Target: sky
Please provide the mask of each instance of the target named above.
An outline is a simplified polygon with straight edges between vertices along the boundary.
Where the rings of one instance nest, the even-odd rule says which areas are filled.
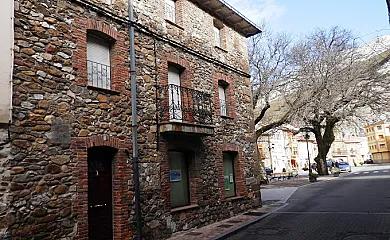
[[[288,32],[298,39],[318,28],[329,29],[333,26],[339,26],[346,29],[352,30],[362,43],[372,40],[384,35],[390,35],[390,28],[387,10],[386,0],[290,0],[224,0],[253,22],[259,25],[263,20],[276,32]]]

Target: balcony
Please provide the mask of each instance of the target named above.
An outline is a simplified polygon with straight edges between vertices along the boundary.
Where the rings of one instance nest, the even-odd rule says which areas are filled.
[[[172,84],[169,85],[157,87],[157,106],[159,131],[162,133],[167,132],[174,132],[191,133],[205,135],[210,135],[214,134],[213,117],[213,104],[211,95],[206,93]]]

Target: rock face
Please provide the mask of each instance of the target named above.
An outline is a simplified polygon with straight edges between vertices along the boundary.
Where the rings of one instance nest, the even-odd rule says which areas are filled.
[[[112,167],[112,215],[114,239],[132,239],[136,234],[134,212],[132,169],[128,154],[131,150],[131,103],[128,47],[129,43],[126,0],[107,1],[89,0],[74,1],[52,0],[38,1],[15,1],[15,52],[13,84],[13,122],[10,128],[12,144],[0,147],[1,198],[0,211],[1,228],[0,237],[14,239],[88,239],[88,217],[91,198],[88,176],[99,175],[98,166],[91,170],[91,154],[98,148],[114,154],[109,160]],[[160,239],[169,237],[175,232],[206,225],[239,213],[258,205],[260,201],[258,187],[251,181],[255,176],[253,116],[248,71],[246,38],[225,24],[221,30],[222,47],[214,47],[213,23],[215,19],[191,1],[177,0],[178,22],[174,24],[165,20],[164,1],[150,0],[135,1],[135,16],[137,20],[135,39],[137,90],[138,135],[142,208],[145,239]],[[168,82],[168,64],[182,68],[180,77],[183,87],[208,94],[213,112],[212,123],[207,126],[192,126],[193,120],[186,124],[199,133],[186,133],[174,131],[161,132],[161,100],[156,99],[158,86],[166,86]],[[110,87],[105,89],[93,86],[88,82],[87,43],[92,34],[110,45]],[[186,153],[188,165],[189,197],[188,206],[181,209],[171,207],[169,151],[181,151]],[[223,152],[232,153],[234,157],[235,198],[226,198],[224,182]],[[221,116],[218,89],[219,82],[224,84],[228,106],[226,116]],[[212,134],[204,134],[205,129],[212,129]],[[176,123],[183,129],[184,123]]]

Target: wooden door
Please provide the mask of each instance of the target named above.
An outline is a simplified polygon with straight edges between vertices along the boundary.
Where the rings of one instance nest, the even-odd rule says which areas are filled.
[[[113,239],[112,202],[112,160],[116,152],[115,149],[108,147],[93,147],[88,150],[88,216],[89,236],[89,240],[108,240]]]

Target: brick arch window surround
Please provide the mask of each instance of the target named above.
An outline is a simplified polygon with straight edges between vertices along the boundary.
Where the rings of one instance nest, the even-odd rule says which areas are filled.
[[[216,115],[218,116],[230,118],[235,118],[235,113],[234,109],[236,108],[234,98],[234,85],[230,78],[226,74],[218,73],[216,73],[212,74],[215,92],[214,96],[214,100],[216,108]]]
[[[184,28],[181,26],[183,22],[182,19],[182,10],[183,0],[164,0],[163,2],[162,0],[164,7],[164,17],[166,21],[182,29]]]
[[[129,77],[129,64],[125,61],[126,57],[123,53],[127,51],[128,47],[125,42],[125,35],[117,30],[116,25],[93,19],[89,19],[80,17],[75,17],[73,28],[74,35],[77,40],[77,46],[72,56],[72,62],[73,66],[77,71],[77,78],[75,83],[79,85],[114,91],[125,91],[125,82]]]
[[[224,144],[220,147],[221,151],[218,157],[219,178],[220,192],[221,190],[220,200],[222,200],[233,197],[240,197],[244,196],[245,192],[244,174],[243,165],[243,158],[242,151],[239,146],[232,144]],[[230,164],[230,169],[228,168]]]

